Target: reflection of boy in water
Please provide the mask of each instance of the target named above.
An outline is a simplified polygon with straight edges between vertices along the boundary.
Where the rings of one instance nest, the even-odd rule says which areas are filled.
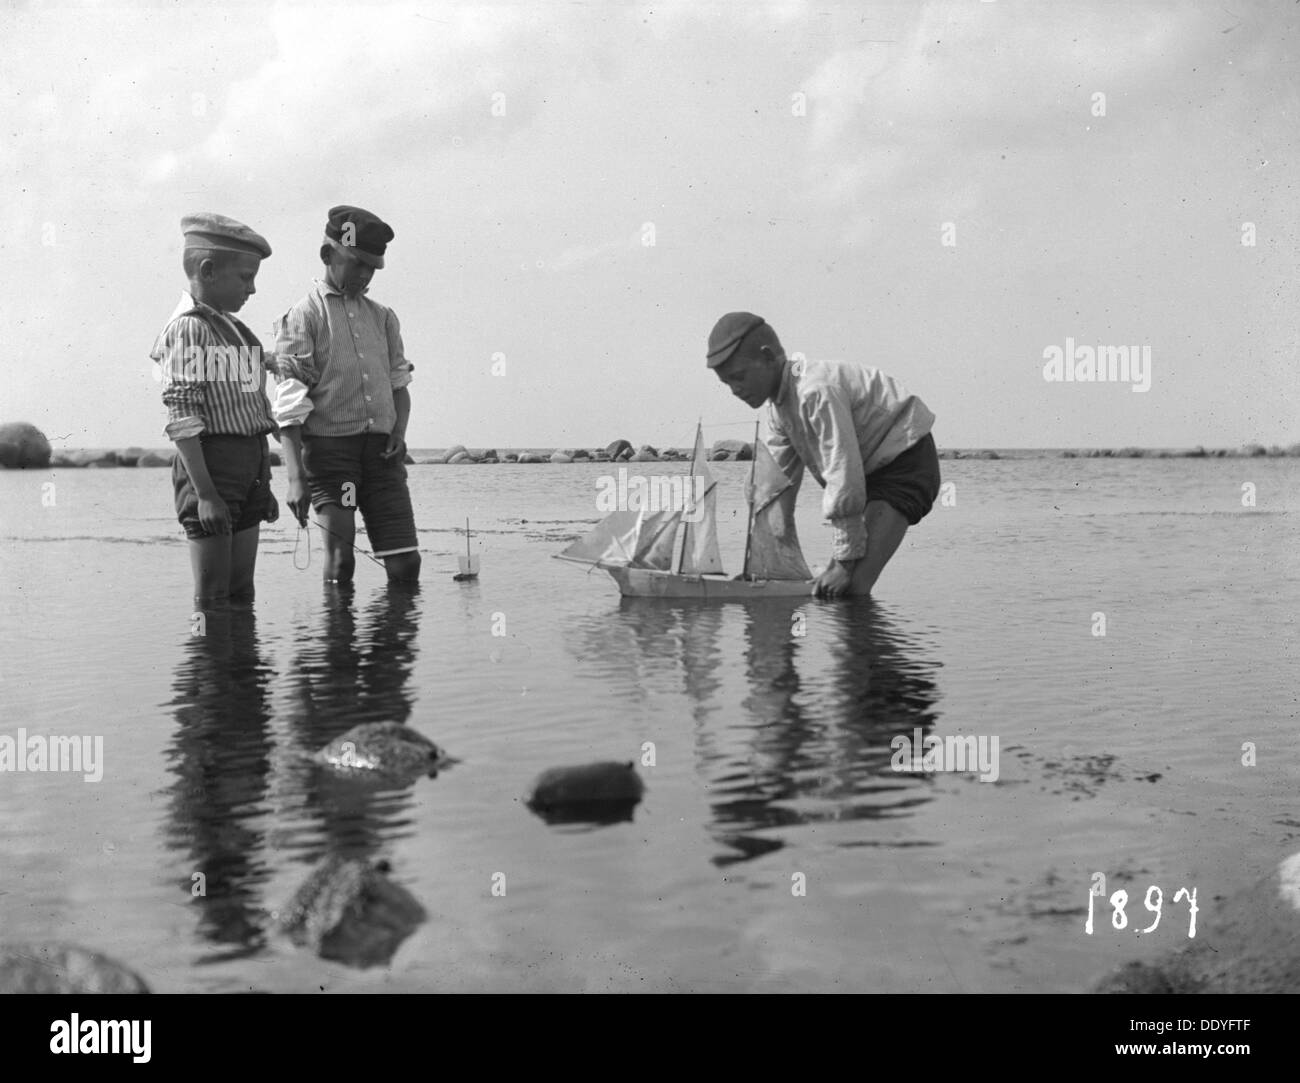
[[[768,402],[769,449],[797,490],[805,465],[824,488],[823,514],[833,528],[832,559],[814,585],[819,597],[868,594],[908,529],[928,513],[940,488],[939,458],[930,432],[935,417],[922,401],[880,370],[840,361],[789,361],[773,329],[760,316],[738,311],[723,316],[714,327],[708,343],[708,365],[737,397],[756,410]]]

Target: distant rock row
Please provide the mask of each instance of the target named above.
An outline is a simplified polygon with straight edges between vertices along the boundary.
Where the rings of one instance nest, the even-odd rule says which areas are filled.
[[[29,423],[0,424],[0,468],[70,468],[171,467],[175,453],[172,449],[160,451],[132,447],[116,450],[76,450],[53,452],[45,435]],[[472,450],[458,444],[435,456],[416,459],[407,453],[406,465],[458,465],[511,463],[633,463],[690,461],[691,449],[669,448],[658,450],[649,444],[634,448],[630,441],[619,439],[600,449],[570,448],[501,454],[495,449]],[[1190,450],[1146,449],[1131,446],[1120,449],[1072,449],[1042,453],[1045,457],[1076,458],[1207,458],[1300,457],[1300,442],[1284,448],[1253,443],[1236,450],[1196,448]],[[709,461],[750,461],[753,457],[753,444],[731,439],[714,442],[707,456]],[[943,449],[938,458],[949,460],[975,459],[998,460],[1007,457],[989,449]],[[272,465],[282,465],[282,453],[273,449],[270,453]],[[1028,457],[1012,452],[1010,458]]]
[[[635,449],[629,441],[620,439],[605,447],[592,450],[577,448],[531,451],[519,454],[509,453],[501,456],[495,448],[477,452],[469,450],[463,445],[454,445],[438,456],[414,460],[416,464],[441,464],[452,465],[497,463],[501,462],[530,464],[545,463],[600,462],[656,462],[689,461],[692,452],[684,449],[666,448],[661,451],[648,444]],[[753,445],[734,440],[723,440],[714,444],[708,456],[710,461],[736,460],[745,462],[753,458]]]

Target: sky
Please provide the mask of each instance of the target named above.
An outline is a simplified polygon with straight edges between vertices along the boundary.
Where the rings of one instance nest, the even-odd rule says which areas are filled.
[[[939,447],[1220,446],[1300,442],[1298,153],[1300,141],[1300,6],[1290,0],[1208,2],[953,0],[946,2],[531,3],[314,4],[20,4],[0,10],[0,192],[0,421],[32,421],[59,447],[165,446],[165,411],[149,350],[182,291],[180,217],[209,210],[247,222],[274,248],[240,317],[269,344],[272,322],[312,286],[327,209],[345,202],[379,213],[396,231],[369,295],[396,311],[414,370],[409,446],[689,445],[698,418],[713,438],[744,435],[756,417],[705,368],[707,333],[723,312],[746,309],[767,318],[791,353],[877,366],[932,408]],[[1149,389],[1124,381],[1047,380],[1047,357],[1080,346],[1149,348]]]

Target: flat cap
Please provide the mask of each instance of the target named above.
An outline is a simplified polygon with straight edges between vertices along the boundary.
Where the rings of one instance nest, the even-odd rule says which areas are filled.
[[[716,323],[708,339],[707,364],[709,368],[716,368],[724,363],[751,331],[765,323],[763,318],[748,312],[733,312],[725,315]]]
[[[271,255],[271,247],[263,237],[244,224],[223,215],[205,212],[185,215],[180,222],[185,239],[184,248],[189,249],[211,249],[255,254],[264,259]]]
[[[354,206],[342,205],[330,209],[325,230],[326,241],[333,247],[375,268],[383,268],[386,245],[395,237],[394,231],[376,215],[366,210]]]

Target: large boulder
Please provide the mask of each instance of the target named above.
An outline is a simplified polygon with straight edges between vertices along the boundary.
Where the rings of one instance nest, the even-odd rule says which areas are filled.
[[[624,439],[619,439],[612,442],[606,447],[605,452],[611,460],[618,460],[624,458],[630,458],[634,453],[634,449],[630,442]]]
[[[468,455],[467,449],[462,445],[453,445],[444,451],[436,461],[443,463],[450,463],[453,458],[458,455]]]
[[[467,452],[462,450],[451,456],[447,461],[447,465],[473,464],[479,461]]]
[[[555,451],[549,458],[550,463],[569,463],[573,462],[573,457],[560,451]]]
[[[579,448],[568,452],[575,461],[591,459],[591,454],[585,449]]]
[[[169,467],[173,465],[174,454],[164,454],[151,451],[147,451],[141,455],[136,464],[138,468],[145,467]]]
[[[660,461],[658,451],[649,445],[642,445],[638,450],[628,461],[635,462],[656,462]]]
[[[7,468],[44,468],[50,465],[51,447],[43,433],[32,424],[23,422],[0,425],[0,466]]]
[[[530,464],[545,463],[551,461],[549,456],[533,452],[526,452],[519,455],[518,462],[522,464]]]
[[[503,461],[507,463],[516,463],[520,461],[520,456],[513,453],[507,453],[505,456]]]
[[[128,467],[133,467],[137,466],[139,458],[144,454],[144,450],[138,447],[131,447],[114,452],[114,458],[119,466]]]
[[[717,458],[717,453],[721,451],[728,452],[726,458],[738,461],[750,461],[753,457],[753,448],[751,444],[739,439],[727,439],[716,441],[711,447],[711,458],[715,461],[725,461]]]
[[[725,449],[719,449],[708,452],[708,460],[713,462],[726,461],[730,460],[732,456],[731,452]]]
[[[138,975],[110,958],[77,946],[57,944],[17,944],[0,947],[0,994],[141,994],[150,992],[147,985]]]

